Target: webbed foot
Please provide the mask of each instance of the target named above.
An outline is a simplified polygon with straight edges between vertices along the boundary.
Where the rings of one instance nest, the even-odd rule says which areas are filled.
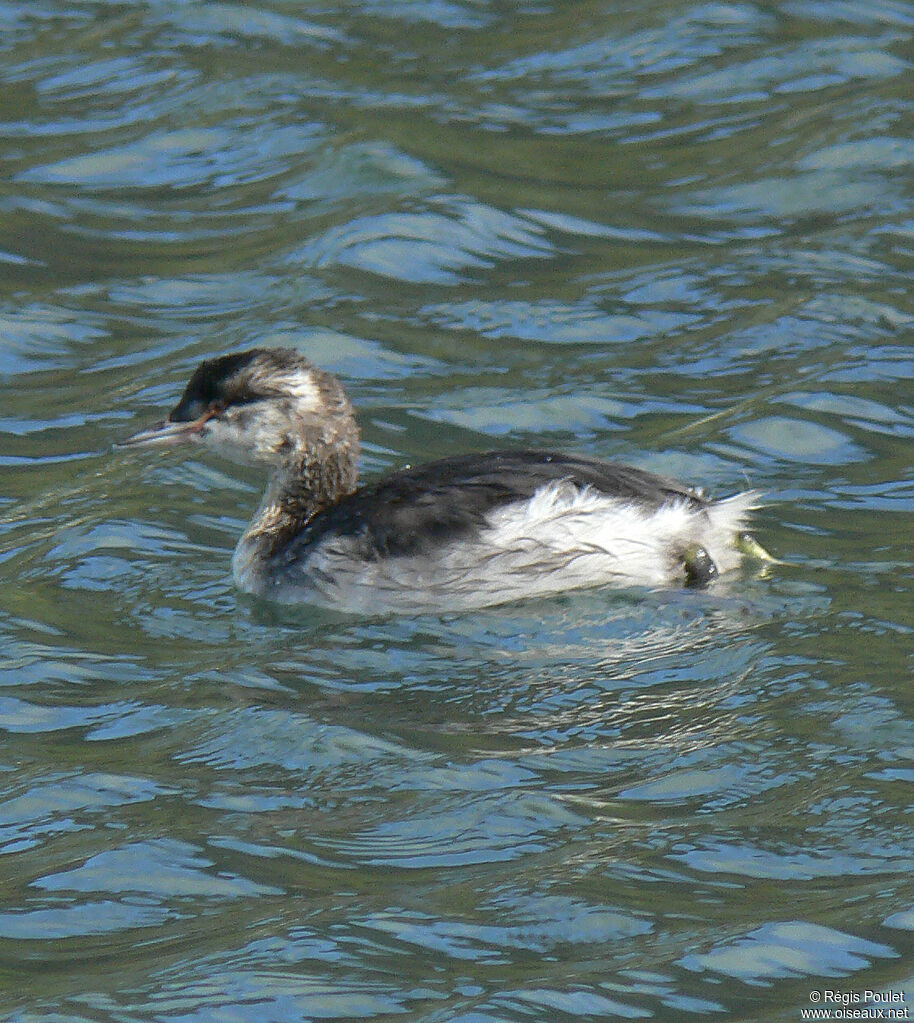
[[[759,561],[770,564],[784,564],[766,551],[750,533],[746,532],[742,532],[736,536],[734,544],[735,548],[742,554],[753,558]]]

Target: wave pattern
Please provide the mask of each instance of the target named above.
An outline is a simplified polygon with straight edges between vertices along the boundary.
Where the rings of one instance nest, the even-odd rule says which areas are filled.
[[[43,1],[0,5],[0,500],[0,854],[0,951],[16,986],[0,994],[9,1019],[208,1021],[407,1018],[439,1023],[620,1019],[793,1019],[813,988],[905,990],[914,937],[909,783],[914,779],[914,712],[910,701],[914,423],[911,6],[896,0],[495,4],[486,0],[243,4],[152,0],[142,5]],[[344,378],[361,414],[365,476],[429,458],[507,444],[546,445],[626,460],[725,492],[749,486],[767,492],[758,531],[785,565],[697,593],[582,593],[464,616],[374,620],[254,605],[231,589],[229,553],[263,483],[255,473],[202,458],[152,459],[110,452],[112,443],[167,407],[202,356],[253,344],[292,344]]]

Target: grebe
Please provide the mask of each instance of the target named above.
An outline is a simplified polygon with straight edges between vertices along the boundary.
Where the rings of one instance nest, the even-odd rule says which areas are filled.
[[[271,476],[262,502],[235,549],[232,574],[241,590],[286,603],[305,602],[360,612],[458,610],[570,589],[606,585],[626,586],[705,585],[720,573],[737,567],[743,553],[766,559],[767,555],[743,529],[756,496],[749,492],[712,502],[700,491],[643,470],[574,455],[524,449],[460,455],[397,471],[377,482],[357,487],[359,429],[341,382],[291,349],[257,349],[206,360],[196,369],[169,418],[124,440],[120,446],[162,446],[185,442],[200,443],[233,460],[266,467]]]

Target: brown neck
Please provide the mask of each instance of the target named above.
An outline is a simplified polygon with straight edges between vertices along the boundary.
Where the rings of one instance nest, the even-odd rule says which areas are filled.
[[[347,436],[343,443],[337,437],[332,446],[312,443],[294,453],[274,474],[269,483],[259,508],[238,543],[233,560],[235,578],[241,588],[249,592],[264,593],[268,586],[271,558],[319,512],[333,505],[356,488],[357,476],[358,436],[353,429],[352,436]]]
[[[296,463],[292,471],[281,477],[278,473],[271,490],[275,487],[277,503],[285,520],[289,522],[293,531],[300,529],[317,513],[333,505],[356,488],[357,470],[355,458],[350,449],[343,451],[338,449],[331,454],[317,458],[305,458]],[[277,544],[282,542],[283,537],[277,537]]]
[[[245,533],[244,539],[251,540],[257,539],[264,555],[270,556],[319,512],[331,506],[355,489],[357,478],[356,455],[349,446],[323,452],[312,449],[300,456],[292,459],[275,473],[268,486],[260,507]]]

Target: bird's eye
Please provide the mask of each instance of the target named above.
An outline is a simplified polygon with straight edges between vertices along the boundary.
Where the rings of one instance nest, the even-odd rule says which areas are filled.
[[[217,416],[224,412],[226,406],[225,405],[224,401],[217,399],[210,401],[210,402],[207,408],[207,413],[211,416]]]

